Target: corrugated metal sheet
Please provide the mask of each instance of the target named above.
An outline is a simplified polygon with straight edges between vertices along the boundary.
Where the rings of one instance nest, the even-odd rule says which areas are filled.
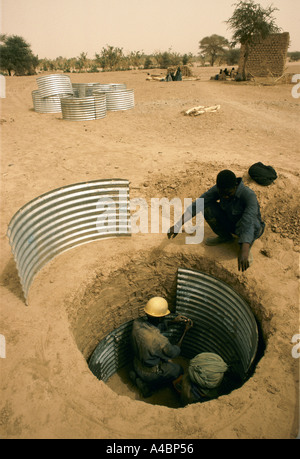
[[[107,91],[106,94],[106,106],[108,111],[127,110],[134,108],[134,90],[132,89],[128,89],[124,90],[115,90]],[[95,91],[94,94],[98,93],[98,91]]]
[[[71,81],[69,76],[60,74],[54,74],[42,76],[37,78],[37,83],[39,91],[41,97],[48,97],[57,95],[62,94],[68,94],[73,95],[73,90]]]
[[[130,338],[133,320],[125,323],[111,333],[104,339],[100,342],[94,351],[89,361],[89,368],[96,377],[106,382],[116,371],[126,365],[130,361],[132,360],[132,356],[130,346]]]
[[[61,97],[64,97],[60,95],[58,95],[47,97],[41,97],[39,91],[40,90],[34,90],[33,92],[32,90],[32,95],[34,110],[39,113],[60,113],[61,111]]]
[[[182,351],[189,359],[201,352],[215,352],[221,356],[241,378],[245,377],[256,355],[258,343],[258,330],[255,318],[249,306],[242,297],[235,292],[231,287],[224,282],[204,273],[180,268],[178,272],[176,306],[176,312],[190,317],[194,322],[194,326],[186,336]]]
[[[106,97],[105,93],[94,93],[94,95],[92,96],[80,98],[74,97],[65,97],[61,99],[61,105],[62,115],[63,119],[72,121],[76,121],[93,120],[104,118],[106,115]]]
[[[113,180],[100,180],[75,184],[60,188],[41,195],[25,205],[14,215],[9,224],[7,233],[17,267],[25,298],[27,301],[28,292],[34,277],[45,264],[59,254],[73,247],[99,239],[121,236],[127,236],[131,234],[130,219],[129,190],[129,181],[120,179]]]
[[[176,309],[176,313],[168,316],[170,320],[178,314],[182,314],[192,319],[194,323],[193,328],[189,330],[184,339],[181,350],[181,355],[188,359],[192,358],[200,352],[214,352],[220,354],[230,367],[232,374],[238,376],[241,380],[245,379],[256,354],[258,342],[258,332],[255,319],[248,305],[232,288],[223,282],[207,274],[180,268],[178,271]],[[106,381],[116,372],[134,360],[130,344],[130,338],[133,321],[131,320],[120,326],[99,343],[89,359],[89,368],[97,378]],[[183,331],[182,325],[170,324],[166,335],[173,344],[177,343],[181,336]]]
[[[99,83],[72,83],[73,92],[75,97],[83,97],[92,96],[94,90],[101,90],[101,86],[103,86]]]
[[[99,90],[105,92],[113,90],[113,91],[118,90],[126,90],[126,88],[127,88],[125,83],[111,83],[107,84],[100,84],[100,87],[94,90]]]

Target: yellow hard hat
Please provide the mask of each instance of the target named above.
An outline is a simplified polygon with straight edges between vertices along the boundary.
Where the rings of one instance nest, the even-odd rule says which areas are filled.
[[[148,315],[155,317],[162,317],[166,315],[170,314],[170,312],[168,308],[168,304],[166,300],[164,298],[160,297],[153,297],[148,301],[144,310]]]

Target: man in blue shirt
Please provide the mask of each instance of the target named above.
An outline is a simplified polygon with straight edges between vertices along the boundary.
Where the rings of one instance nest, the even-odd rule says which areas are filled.
[[[265,224],[262,220],[258,201],[254,191],[244,185],[242,178],[237,178],[233,172],[229,170],[223,170],[217,176],[216,185],[200,196],[200,198],[204,198],[204,218],[211,228],[217,235],[217,237],[206,239],[205,243],[210,246],[233,241],[234,239],[233,235],[238,236],[238,240],[240,247],[238,258],[238,269],[243,271],[247,270],[250,265],[250,249],[256,239],[258,239],[264,232]],[[181,219],[172,227],[168,230],[168,239],[176,237],[182,225],[196,215],[196,199],[183,215]]]

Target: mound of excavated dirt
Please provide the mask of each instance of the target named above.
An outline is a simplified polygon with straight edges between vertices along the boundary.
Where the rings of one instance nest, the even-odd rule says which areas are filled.
[[[161,438],[165,439],[242,438],[296,438],[299,428],[299,359],[295,358],[293,337],[299,333],[299,304],[298,299],[299,261],[299,100],[292,97],[292,84],[268,85],[210,81],[219,69],[194,67],[193,73],[200,80],[175,82],[146,81],[147,71],[137,71],[93,74],[71,74],[72,82],[124,83],[135,91],[135,109],[122,112],[110,112],[101,120],[81,122],[64,121],[60,114],[43,115],[34,112],[31,95],[36,86],[36,76],[6,78],[6,98],[2,100],[1,127],[1,312],[0,333],[5,340],[6,357],[0,359],[1,389],[0,414],[0,438]],[[160,400],[144,401],[120,371],[106,384],[95,377],[88,368],[87,359],[99,341],[118,326],[142,314],[145,301],[154,294],[164,295],[174,308],[176,273],[179,266],[207,272],[225,281],[246,299],[261,326],[266,348],[253,376],[241,388],[210,402],[175,409],[174,393],[166,392],[161,396],[169,398],[169,406],[163,406]],[[196,198],[214,184],[218,170],[230,168],[257,193],[266,227],[265,233],[253,246],[254,263],[244,274],[237,270],[237,244],[208,248],[204,244],[186,245],[184,233],[170,242],[164,234],[135,234],[130,238],[109,239],[80,246],[62,254],[47,264],[36,276],[29,293],[29,307],[25,306],[16,267],[6,234],[9,221],[19,208],[37,196],[65,185],[97,179],[122,178],[130,180],[130,195],[151,201],[152,197]],[[259,161],[274,167],[279,177],[270,187],[262,187],[251,180],[247,173],[249,166]],[[221,105],[220,111],[187,118],[182,112],[198,105],[210,106]],[[289,73],[300,73],[295,64],[288,69]],[[205,237],[212,233],[205,224]]]

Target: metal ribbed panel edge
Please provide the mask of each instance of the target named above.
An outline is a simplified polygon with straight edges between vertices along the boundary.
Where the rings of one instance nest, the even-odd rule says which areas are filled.
[[[96,89],[95,87],[95,90],[99,91],[98,90],[106,92],[109,91],[122,90],[126,90],[127,88],[126,84],[124,83],[111,83],[107,84],[100,84],[100,87]]]
[[[34,199],[18,210],[9,223],[7,234],[15,261],[26,301],[29,289],[34,277],[45,264],[59,254],[76,246],[104,238],[127,236],[131,235],[129,196],[129,181],[120,179],[113,180],[100,180],[75,184],[53,190]]]
[[[44,98],[40,96],[39,90],[34,90],[33,92],[32,90],[32,95],[34,110],[39,113],[60,113],[61,111],[61,97],[62,97],[67,95],[59,95],[47,97],[44,97]]]
[[[108,111],[127,110],[134,108],[134,90],[132,89],[127,89],[125,90],[119,90],[115,91],[111,90],[106,92],[106,106]],[[95,91],[94,94],[99,92]]]
[[[93,95],[93,91],[97,90],[101,90],[101,86],[103,86],[99,83],[72,83],[73,92],[75,97],[84,97],[91,96]]]
[[[187,357],[191,358],[201,352],[214,352],[220,355],[231,367],[232,371],[244,379],[256,355],[258,344],[258,330],[255,318],[249,306],[242,297],[235,292],[229,285],[205,273],[179,268],[177,282],[176,312],[190,317],[194,322],[194,326],[186,336],[182,350]]]
[[[53,96],[61,94],[66,94],[73,95],[73,90],[71,81],[69,76],[65,75],[57,74],[50,75],[42,76],[37,78],[37,83],[39,91],[41,97],[46,97]]]
[[[117,371],[133,361],[133,356],[131,348],[131,335],[133,320],[131,320],[123,324],[109,334],[102,340],[99,343],[93,352],[88,362],[89,368],[94,375],[105,382]],[[182,332],[182,329],[180,325],[175,325],[170,327],[165,335],[174,343],[178,342]],[[176,317],[172,313],[169,317],[170,318]]]
[[[96,93],[92,96],[80,98],[74,97],[65,97],[61,99],[61,105],[62,115],[63,119],[72,121],[76,121],[93,120],[104,118],[106,115],[106,97],[105,93]]]

